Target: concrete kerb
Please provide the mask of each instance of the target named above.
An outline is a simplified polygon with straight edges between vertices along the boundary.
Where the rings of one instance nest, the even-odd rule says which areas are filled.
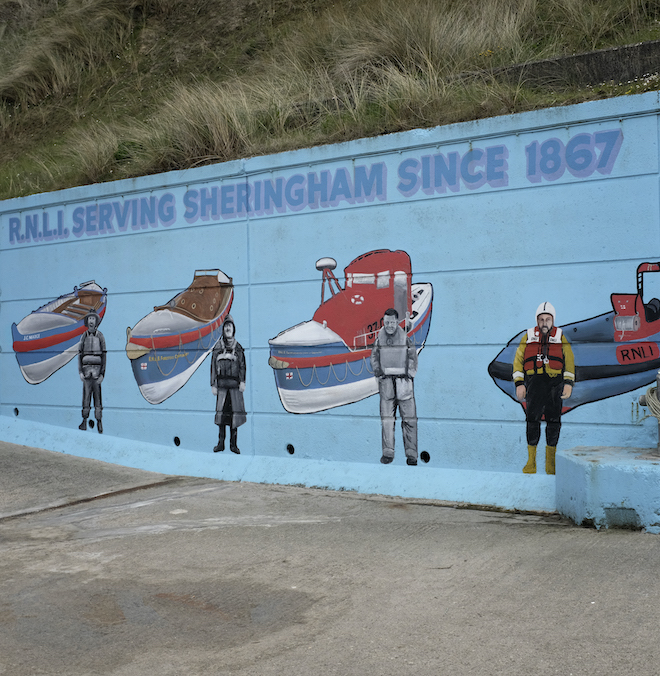
[[[600,528],[628,528],[660,535],[660,457],[647,448],[579,447],[557,453],[557,477],[545,475],[437,468],[421,464],[416,468],[269,456],[218,454],[137,442],[108,435],[87,434],[74,430],[0,416],[0,440],[29,447],[35,447],[167,475],[210,478],[228,481],[292,485],[402,498],[439,501],[456,506],[526,512],[557,513],[579,525]]]
[[[219,454],[133,441],[105,434],[99,435],[4,416],[0,416],[0,439],[12,443],[55,451],[164,474],[213,478],[222,480],[305,486],[420,499],[427,499],[507,510],[552,513],[556,512],[555,477],[540,474],[529,476],[521,473],[435,468],[422,463],[416,468],[364,463],[337,462],[296,458],[225,453]]]

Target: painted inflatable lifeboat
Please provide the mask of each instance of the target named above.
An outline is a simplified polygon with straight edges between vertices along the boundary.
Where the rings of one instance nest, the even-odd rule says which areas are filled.
[[[564,413],[581,405],[635,390],[653,383],[660,368],[660,299],[654,298],[646,304],[643,299],[643,277],[645,273],[660,272],[660,263],[641,263],[637,269],[637,292],[633,294],[611,294],[612,311],[583,321],[561,326],[565,336],[570,341],[575,357],[576,381],[571,397],[565,401]],[[524,331],[515,336],[490,364],[488,370],[496,385],[515,401],[515,388],[512,380],[513,362],[517,348]]]
[[[134,376],[143,397],[151,404],[159,404],[179,390],[185,384],[211,351],[221,335],[223,321],[230,311],[233,299],[233,280],[220,270],[197,270],[191,285],[162,306],[156,306],[153,311],[143,318],[132,328],[127,328],[126,354],[131,361]]]
[[[75,287],[72,292],[65,294],[33,311],[19,322],[12,324],[13,347],[20,369],[26,381],[31,384],[41,383],[76,356],[81,336],[85,330],[84,317],[92,310],[96,311],[101,320],[105,314],[107,301],[107,289],[101,287],[92,280]]]
[[[337,262],[331,258],[322,258],[315,265],[322,274],[321,302],[312,319],[285,330],[269,341],[270,347],[269,365],[273,368],[277,390],[284,409],[292,413],[312,413],[355,402],[375,394],[379,389],[370,364],[371,350],[385,311],[392,306],[397,310],[402,324],[420,352],[429,332],[433,293],[431,283],[411,283],[412,275],[410,258],[405,251],[375,250],[359,256],[344,269],[345,283],[343,288],[333,272]],[[326,284],[330,295],[325,296]]]

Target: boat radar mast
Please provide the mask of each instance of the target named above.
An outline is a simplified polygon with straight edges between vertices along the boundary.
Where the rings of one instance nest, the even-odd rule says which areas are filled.
[[[337,293],[341,293],[342,289],[337,279],[332,271],[336,268],[337,264],[336,260],[330,257],[325,257],[320,259],[316,263],[316,269],[322,272],[321,306],[324,302],[325,285],[327,281],[327,285],[332,297]],[[336,291],[333,287],[333,282],[336,287]]]

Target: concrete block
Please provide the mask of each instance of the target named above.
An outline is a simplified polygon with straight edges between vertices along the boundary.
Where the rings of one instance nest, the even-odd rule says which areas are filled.
[[[577,447],[572,449],[558,452],[556,459],[556,499],[557,511],[579,525],[590,526],[597,528],[626,528],[660,534],[660,457],[655,449],[607,447]]]

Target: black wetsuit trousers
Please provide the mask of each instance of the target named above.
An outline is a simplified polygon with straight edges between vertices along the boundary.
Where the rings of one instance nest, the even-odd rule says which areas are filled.
[[[526,391],[526,433],[528,446],[537,446],[541,433],[541,418],[545,416],[546,426],[546,441],[548,446],[556,447],[559,439],[561,424],[563,381],[561,376],[552,377],[546,374],[540,374],[525,377]]]

